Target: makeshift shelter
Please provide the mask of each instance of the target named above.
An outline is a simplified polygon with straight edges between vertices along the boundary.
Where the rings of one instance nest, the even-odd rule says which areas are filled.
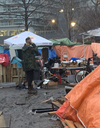
[[[87,35],[89,37],[87,38],[91,37],[95,36],[93,37],[97,36],[95,37],[100,36],[100,28],[98,28],[96,29],[90,30],[84,33],[83,34],[83,35]]]
[[[4,39],[4,44],[13,45],[14,44],[22,47],[23,45],[24,47],[25,42],[26,44],[25,39],[28,37],[30,37],[32,41],[33,42],[37,45],[35,46],[46,46],[44,47],[48,46],[52,46],[54,44],[52,42],[48,40],[33,33],[29,31],[24,31],[26,32],[23,32],[19,34],[9,38],[5,40]]]
[[[71,120],[75,122],[77,121],[82,123],[85,128],[96,128],[100,127],[100,95],[100,66],[97,67],[97,68],[86,77],[71,90],[66,96],[66,100],[65,102],[59,109],[56,113],[61,119],[62,120],[67,119]]]
[[[67,53],[68,55],[68,57],[69,61],[72,57],[79,58],[84,58],[84,56],[83,45],[80,45],[71,47],[65,46],[58,46],[54,47],[55,50],[57,55],[61,58],[62,61],[63,59],[63,53]],[[93,56],[92,51],[91,45],[85,45],[85,51],[86,59],[87,59]]]
[[[22,54],[21,56],[22,52],[21,51],[22,49],[23,48],[16,45],[13,45],[9,47],[10,55],[11,61],[12,59],[12,58],[16,56],[17,53],[17,58],[18,56],[21,60],[22,58]],[[50,59],[52,59],[56,57],[57,55],[54,49],[49,49],[48,47],[40,47],[42,46],[38,47],[38,50],[41,55],[42,55],[42,49],[45,51],[46,52],[47,51],[49,53],[43,53],[48,57],[45,58]],[[46,51],[45,50],[46,49],[48,49]],[[45,48],[44,50],[43,48],[44,48]]]
[[[54,49],[48,49],[48,59],[52,59],[56,57],[57,57],[57,55]],[[42,55],[42,49],[39,48],[38,50],[41,55]],[[44,50],[45,50],[45,49],[44,48]],[[45,54],[45,53],[44,52],[44,54]]]
[[[83,38],[83,43],[85,39],[93,37],[99,38],[99,42],[100,40],[100,28],[95,29],[91,30],[90,30],[86,32],[82,33],[81,34]],[[93,49],[94,53],[97,53],[97,55],[100,59],[100,50],[99,49],[100,43],[93,42],[91,46],[92,46],[92,51]]]
[[[66,46],[72,46],[81,45],[83,44],[79,42],[75,43],[71,42],[68,38],[64,38],[60,39],[51,39],[49,40],[53,42],[53,46],[61,45],[61,46],[65,45]],[[91,42],[85,42],[86,46],[87,45],[89,44],[90,46]]]
[[[65,39],[54,39],[56,40],[51,39],[51,40],[53,43],[54,48],[57,54],[61,59],[62,61],[63,57],[63,53],[67,53],[68,55],[69,61],[72,57],[79,58],[84,58],[84,48],[85,46],[85,55],[86,59],[87,59],[93,56],[92,53],[91,42],[85,42],[85,44],[83,48],[83,44],[81,43],[75,43],[71,42],[68,38],[63,38]]]
[[[47,51],[46,55],[44,52],[46,51],[45,49],[51,46],[53,45],[52,41],[50,41],[37,35],[35,35],[35,34],[28,31],[26,31],[18,35],[12,37],[5,40],[4,41],[5,44],[9,44],[11,46],[9,46],[11,57],[11,61],[14,56],[15,58],[16,52],[15,54],[15,50],[18,50],[18,54],[19,52],[22,48],[25,43],[25,39],[28,37],[30,37],[33,42],[38,46],[39,51],[41,54],[42,56],[42,50],[43,52],[44,53],[43,56],[45,55],[44,59],[45,58],[48,58],[44,60],[47,60],[49,58],[56,57],[57,56],[55,52],[55,55],[53,50],[51,50],[47,49]],[[44,49],[42,48],[46,48]],[[19,55],[18,56],[19,58]]]

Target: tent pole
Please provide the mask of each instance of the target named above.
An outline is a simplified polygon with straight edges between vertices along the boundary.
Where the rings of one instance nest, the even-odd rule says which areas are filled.
[[[86,58],[85,53],[85,48],[84,39],[84,35],[82,35],[83,42],[83,46],[84,54],[84,58]]]

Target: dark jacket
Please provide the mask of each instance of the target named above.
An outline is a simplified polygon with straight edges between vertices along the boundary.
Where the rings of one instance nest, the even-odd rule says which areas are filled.
[[[24,45],[23,49],[22,47],[23,61],[23,67],[24,71],[29,71],[37,68],[37,64],[35,58],[35,54],[38,54],[38,50],[35,44],[30,45],[32,46],[26,45]]]

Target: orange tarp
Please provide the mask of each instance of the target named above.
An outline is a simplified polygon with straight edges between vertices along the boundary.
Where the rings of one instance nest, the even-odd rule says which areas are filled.
[[[94,50],[94,53],[97,53],[97,55],[100,59],[100,43],[92,43],[91,47],[92,45],[92,48],[93,52]]]
[[[66,46],[62,46],[58,45],[59,46],[55,46],[54,48],[56,52],[56,54],[61,58],[61,62],[63,58],[63,53],[67,53],[68,55],[69,61],[72,57],[79,58],[84,58],[84,54],[83,45],[79,45],[71,47]],[[93,56],[92,54],[92,50],[91,45],[85,45],[85,51],[86,59],[87,59]]]
[[[69,119],[73,121],[78,121],[78,120],[85,126],[83,127],[90,128],[99,128],[100,126],[100,66],[97,67],[97,68],[86,77],[79,83],[67,94],[65,98],[67,99],[65,103],[60,107],[56,113],[61,119]]]

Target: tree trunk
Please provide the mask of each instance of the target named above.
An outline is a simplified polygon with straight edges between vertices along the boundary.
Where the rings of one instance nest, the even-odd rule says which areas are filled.
[[[28,19],[27,12],[28,14],[27,9],[28,8],[25,8],[25,31],[28,31]]]
[[[95,9],[96,15],[98,12],[97,13],[98,8],[98,4],[95,4]]]
[[[25,31],[29,31],[28,30],[27,20],[25,23]]]
[[[28,31],[28,19],[25,15],[25,31]]]
[[[69,28],[68,32],[69,40],[71,40],[71,30]]]

